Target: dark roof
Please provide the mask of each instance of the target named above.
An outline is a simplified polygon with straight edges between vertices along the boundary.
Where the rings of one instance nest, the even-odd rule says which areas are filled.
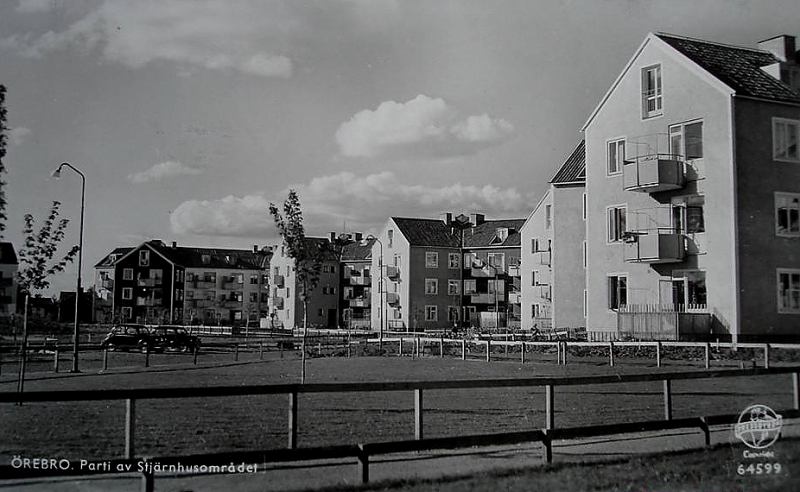
[[[355,242],[344,246],[342,254],[342,261],[365,261],[371,258],[371,249],[375,242],[375,239],[366,239],[363,246],[361,242]]]
[[[125,255],[133,249],[135,249],[131,247],[117,247],[112,252],[107,255],[99,262],[94,266],[95,268],[106,267],[111,267],[114,263]],[[111,260],[112,256],[115,257],[114,261]]]
[[[459,229],[449,226],[439,219],[399,218],[393,216],[393,220],[412,246],[429,246],[451,248],[459,248]],[[488,220],[475,227],[471,227],[464,230],[464,247],[517,246],[521,245],[519,231],[525,221],[524,219],[502,219],[500,220]],[[497,228],[509,228],[509,234],[503,242],[495,241]]]
[[[765,72],[760,68],[780,62],[775,56],[765,51],[716,43],[661,33],[655,35],[706,70],[712,75],[730,87],[739,95],[785,102],[800,103],[800,94],[793,91],[785,84]]]
[[[307,244],[306,248],[316,247],[322,254],[320,261],[338,261],[337,254],[328,238],[306,237],[305,240]]]
[[[412,246],[425,246],[446,247],[459,248],[459,236],[455,234],[453,228],[445,224],[442,220],[436,219],[404,218],[394,217],[392,219],[398,227],[400,231]]]
[[[526,219],[501,219],[499,220],[488,220],[475,227],[466,229],[464,233],[464,248],[497,246],[508,247],[521,246],[520,230]],[[505,240],[501,241],[497,236],[497,229],[508,229],[508,234]]]
[[[8,242],[0,242],[0,263],[3,264],[15,265],[18,264],[18,261],[16,253],[12,243]]]
[[[582,140],[563,164],[551,180],[550,183],[555,184],[564,183],[585,182],[585,141]]]

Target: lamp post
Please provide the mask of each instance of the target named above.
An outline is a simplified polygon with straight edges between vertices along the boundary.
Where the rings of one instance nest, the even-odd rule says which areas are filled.
[[[381,240],[370,234],[364,239],[364,245],[368,240],[373,240],[378,243],[379,247],[378,272],[379,274],[379,303],[380,301],[379,312],[380,319],[379,324],[379,347],[382,347],[383,330],[385,315],[384,305],[383,272],[383,267],[382,263],[383,255],[383,246]]]
[[[62,168],[66,167],[72,170],[81,177],[81,206],[80,213],[78,262],[77,266],[76,281],[74,325],[73,344],[73,356],[71,372],[75,373],[79,372],[78,362],[79,360],[79,307],[81,288],[81,275],[83,247],[84,213],[85,209],[85,175],[79,170],[65,161],[52,172],[52,176],[56,178],[60,178]]]

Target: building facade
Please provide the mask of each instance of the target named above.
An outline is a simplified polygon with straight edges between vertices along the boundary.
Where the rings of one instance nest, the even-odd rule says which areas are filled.
[[[367,329],[371,327],[372,309],[372,292],[373,284],[371,251],[376,240],[372,239],[363,240],[362,235],[357,232],[353,238],[353,242],[343,247],[340,265],[340,283],[341,287],[340,308],[342,315],[342,326],[354,329]]]
[[[18,259],[13,246],[10,242],[0,242],[0,318],[10,318],[16,313],[17,293],[17,283],[16,276],[18,269]]]
[[[800,138],[800,77],[793,37],[783,36],[762,42],[760,49],[743,48],[665,34],[648,35],[584,126],[586,147],[587,310],[587,330],[614,335],[649,332],[653,337],[716,337],[776,339],[796,337],[800,319],[800,156],[797,149]]]

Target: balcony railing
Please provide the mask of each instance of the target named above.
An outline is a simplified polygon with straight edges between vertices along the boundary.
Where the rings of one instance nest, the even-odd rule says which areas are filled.
[[[361,298],[359,299],[350,299],[349,302],[350,307],[360,307],[364,308],[366,307],[370,307],[372,301],[368,298]]]
[[[549,266],[551,265],[551,251],[540,251],[534,254],[534,264]]]
[[[189,307],[200,308],[209,308],[214,306],[214,301],[206,299],[193,299],[188,301]]]
[[[284,286],[284,276],[282,275],[274,275],[272,276],[272,280],[271,282],[273,286],[281,288]]]
[[[152,287],[156,285],[156,279],[151,278],[147,278],[145,279],[138,279],[137,282],[137,286],[142,287]]]
[[[521,304],[522,296],[520,292],[510,292],[509,294],[508,292],[508,297],[507,302],[511,304]]]
[[[390,279],[395,279],[399,277],[400,273],[400,271],[398,267],[392,266],[386,266],[386,277]]]
[[[551,299],[551,285],[537,285],[533,287],[533,296],[543,299],[547,299],[547,300]]]
[[[399,304],[400,300],[400,295],[397,293],[386,293],[385,295],[387,304],[391,305],[395,305]]]
[[[280,297],[272,297],[269,302],[270,306],[274,309],[283,309],[284,307],[284,298]]]
[[[671,152],[668,134],[653,134],[639,137],[626,142],[626,150],[631,153],[623,166],[623,189],[627,191],[634,191],[651,193],[679,189],[684,186],[685,173],[684,160],[683,156]]]
[[[684,261],[686,250],[685,245],[686,241],[683,235],[670,232],[649,231],[645,233],[626,233],[624,251],[624,258],[625,262],[654,264],[667,263],[675,263]]]
[[[483,293],[478,293],[480,294],[475,294],[471,296],[471,303],[476,304],[493,304],[499,300],[495,294]]]
[[[100,283],[100,287],[105,289],[112,290],[114,287],[114,280],[112,279],[102,279]],[[3,285],[0,281],[0,286]]]
[[[367,276],[350,276],[349,281],[350,285],[357,286],[366,286],[371,285],[371,277]]]

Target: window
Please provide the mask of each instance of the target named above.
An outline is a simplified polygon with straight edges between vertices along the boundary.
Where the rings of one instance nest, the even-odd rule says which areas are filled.
[[[451,322],[458,322],[459,320],[459,307],[457,306],[449,306],[448,309],[448,321]]]
[[[425,305],[425,321],[438,321],[438,306],[434,305]]]
[[[258,275],[256,274],[250,274],[249,281],[250,284],[253,285],[257,285],[258,283]]]
[[[425,252],[425,267],[429,269],[438,268],[438,252]]]
[[[686,159],[698,159],[703,157],[703,138],[702,121],[692,123],[673,125],[669,127],[670,151],[673,156],[682,156]]]
[[[151,251],[145,250],[140,250],[139,253],[139,266],[141,266],[145,267],[149,266],[150,252]]]
[[[438,279],[432,278],[425,278],[425,295],[438,295]]]
[[[458,279],[449,279],[448,282],[448,295],[453,296],[459,295],[460,293],[460,283]]]
[[[643,118],[648,118],[661,115],[663,111],[662,74],[660,64],[642,69],[642,114]]]
[[[539,250],[539,239],[537,238],[532,238],[531,241],[531,254],[537,253]]]
[[[464,294],[467,295],[471,295],[477,293],[476,280],[472,279],[468,279],[470,280],[464,280]]]
[[[497,271],[501,273],[505,271],[505,253],[488,253],[487,260],[488,264],[494,266],[497,270]]]
[[[488,287],[486,291],[490,294],[497,294],[502,295],[505,291],[505,282],[501,280],[490,280],[487,284]]]
[[[582,195],[582,219],[586,221],[587,215],[587,194],[584,192]]]
[[[704,308],[707,304],[707,299],[706,276],[705,271],[699,270],[689,270],[685,271],[673,271],[672,288],[672,300],[674,305],[679,306],[684,306],[689,309]]]
[[[150,277],[153,281],[154,285],[161,285],[163,282],[163,270],[161,269],[150,269],[149,273]]]
[[[234,281],[240,285],[244,283],[244,275],[242,274],[235,274],[233,277]]]
[[[547,317],[546,306],[541,304],[535,303],[531,305],[532,318],[543,318]]]
[[[318,316],[323,316],[324,314],[324,310],[323,308],[319,308],[318,311]]]
[[[388,241],[387,242],[387,246],[388,248],[392,248],[393,246],[393,229],[389,229],[387,232]]]
[[[464,320],[472,323],[476,316],[476,307],[474,306],[465,306],[463,308]]]
[[[531,285],[534,286],[540,285],[540,278],[539,271],[535,270],[534,269],[531,273],[532,280]]]
[[[607,175],[615,175],[621,172],[625,157],[625,138],[613,140],[608,142],[607,147]]]
[[[778,269],[778,313],[800,313],[800,269]]]
[[[701,233],[705,232],[704,221],[704,197],[687,197],[683,204],[674,205],[672,210],[673,216],[673,226],[675,233],[682,234],[688,234]]]
[[[256,292],[250,292],[249,295],[249,302],[253,303],[257,303],[258,301],[258,293]]]
[[[550,229],[552,222],[552,214],[551,216],[552,209],[552,205],[546,205],[545,208],[545,227],[546,229]]]
[[[121,309],[121,313],[122,319],[127,321],[128,320],[132,319],[132,307],[122,307]]]
[[[123,280],[133,280],[133,269],[131,268],[124,268],[123,271]]]
[[[626,205],[616,206],[606,208],[607,216],[607,239],[608,243],[621,242],[623,239],[623,235],[626,230]]]
[[[472,265],[475,259],[475,255],[472,253],[465,253],[464,256],[464,269],[468,269],[472,268]]]
[[[130,287],[124,287],[122,290],[122,299],[125,300],[131,300],[133,297],[133,289]]]
[[[216,273],[214,272],[204,272],[204,282],[215,283],[216,283]]]
[[[583,268],[587,268],[588,260],[587,240],[583,240],[582,243],[582,248]]]
[[[627,275],[623,274],[617,274],[607,276],[608,300],[608,309],[616,310],[627,304]]]
[[[781,118],[773,118],[773,159],[781,161],[788,161],[795,162],[800,161],[800,154],[798,150],[798,143],[800,140],[800,121]]]
[[[449,253],[448,256],[448,268],[451,269],[458,269],[460,266],[460,255],[457,253]]]
[[[800,237],[800,194],[775,192],[775,207],[776,235],[786,237]]]

